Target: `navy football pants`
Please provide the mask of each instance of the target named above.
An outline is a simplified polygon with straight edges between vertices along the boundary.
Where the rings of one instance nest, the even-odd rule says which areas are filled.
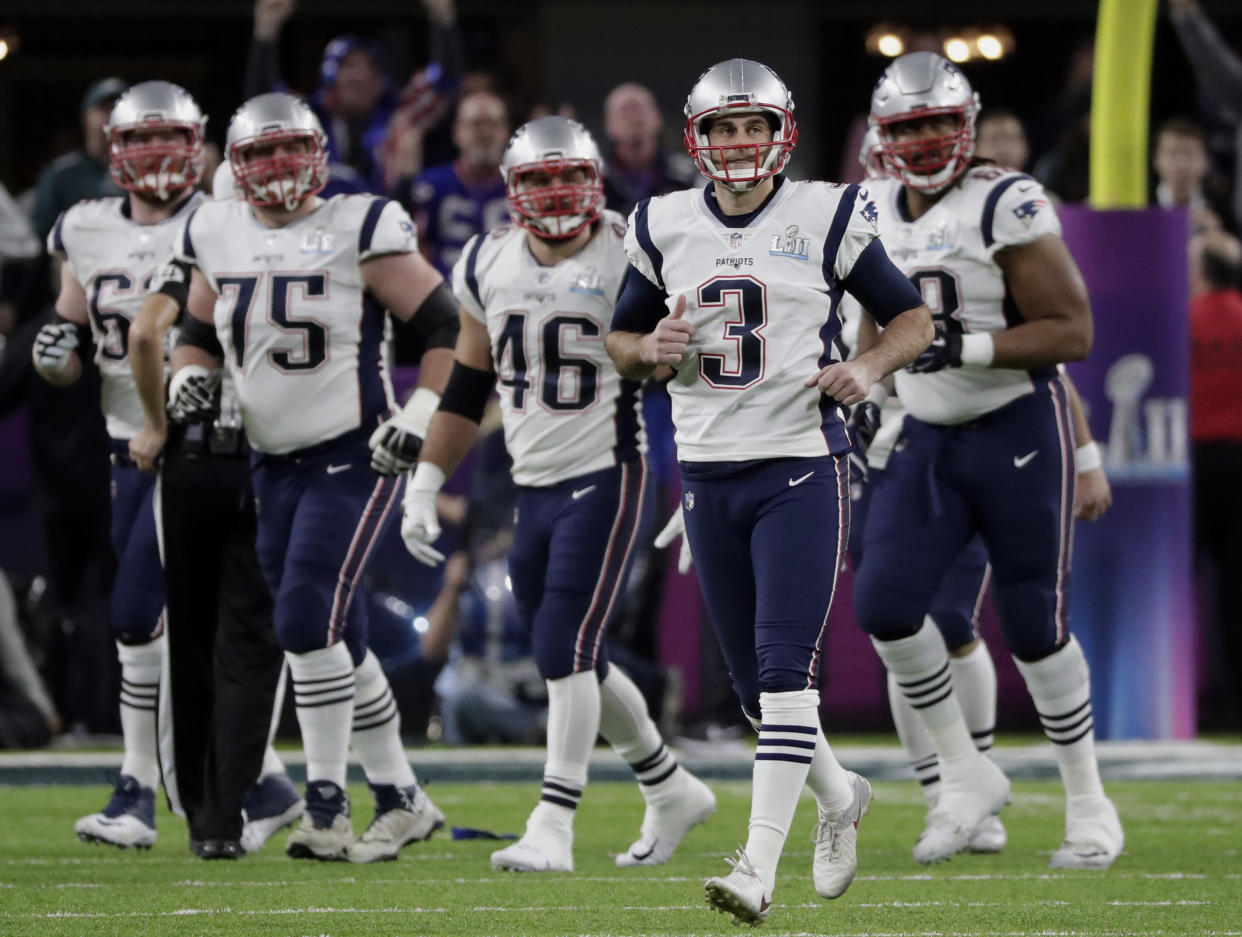
[[[124,644],[139,645],[147,643],[160,633],[165,595],[163,575],[154,512],[155,475],[143,472],[128,462],[128,442],[113,440],[114,462],[111,467],[111,539],[117,562],[117,569],[110,601],[110,622],[114,636]]]

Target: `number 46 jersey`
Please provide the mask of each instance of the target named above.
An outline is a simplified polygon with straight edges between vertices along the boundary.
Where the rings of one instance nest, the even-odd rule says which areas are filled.
[[[386,311],[366,289],[359,264],[381,254],[412,253],[418,248],[415,227],[402,206],[385,198],[341,194],[323,202],[313,212],[281,228],[267,228],[255,218],[251,206],[241,200],[220,200],[204,203],[187,222],[175,244],[175,257],[199,268],[217,295],[213,323],[236,387],[245,430],[254,448],[269,454],[284,454],[324,442],[361,427],[373,428],[389,414],[394,398],[383,348],[387,332]]]
[[[518,485],[544,487],[637,458],[647,449],[639,408],[639,382],[621,379],[606,352],[604,341],[627,265],[623,248],[624,220],[614,212],[604,211],[593,236],[575,255],[553,266],[543,266],[531,255],[525,230],[509,224],[471,239],[453,270],[453,291],[465,310],[488,328],[496,371],[506,445],[513,460],[513,478]]]

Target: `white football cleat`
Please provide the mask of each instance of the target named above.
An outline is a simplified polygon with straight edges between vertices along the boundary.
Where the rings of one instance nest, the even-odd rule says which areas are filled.
[[[572,838],[567,840],[550,834],[542,836],[534,835],[529,830],[518,842],[492,853],[490,858],[492,869],[524,872],[573,871]]]
[[[299,825],[286,841],[286,855],[296,859],[318,859],[324,861],[343,861],[346,857],[346,849],[354,840],[348,796],[337,784],[327,781],[308,782],[306,793],[306,808]]]
[[[705,783],[685,771],[685,779],[679,792],[668,801],[658,805],[648,804],[640,831],[640,838],[630,846],[628,851],[615,857],[617,867],[650,866],[661,865],[669,860],[680,842],[689,831],[715,813],[717,808],[715,795]]]
[[[82,817],[75,823],[74,831],[80,841],[103,843],[121,848],[149,849],[156,839],[153,789],[142,786],[136,778],[128,775],[119,775],[109,804],[100,812]]]
[[[822,897],[829,899],[840,897],[854,880],[858,868],[857,851],[858,826],[861,819],[868,811],[872,795],[871,785],[865,778],[853,772],[847,772],[854,792],[854,799],[849,808],[837,816],[820,811],[817,826],[812,838],[814,843],[813,864],[813,881],[816,892]]]
[[[724,858],[733,870],[725,876],[709,878],[705,884],[706,899],[709,905],[722,912],[732,913],[736,923],[759,924],[768,917],[771,904],[771,890],[765,887],[763,873],[751,863],[743,847],[738,848],[735,858]]]
[[[978,755],[968,772],[969,782],[951,785],[943,780],[938,804],[927,815],[924,831],[913,849],[914,860],[924,864],[946,860],[969,846],[974,829],[989,815],[997,814],[1010,799],[1010,781],[987,756]]]
[[[988,815],[972,830],[968,847],[969,852],[977,854],[992,854],[1001,852],[1007,843],[1007,832],[998,815]]]
[[[393,785],[370,785],[376,798],[376,812],[374,818],[361,837],[346,848],[346,856],[351,862],[360,863],[395,860],[400,849],[409,843],[428,839],[434,832],[444,826],[445,816],[418,785],[400,789]]]
[[[1067,797],[1065,840],[1051,858],[1050,867],[1062,869],[1108,869],[1124,848],[1124,835],[1118,814],[1111,800],[1102,794]]]

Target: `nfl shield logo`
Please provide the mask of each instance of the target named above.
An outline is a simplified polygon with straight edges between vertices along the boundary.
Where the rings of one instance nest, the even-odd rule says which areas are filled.
[[[693,491],[687,491],[684,496],[684,505],[686,511],[693,511],[695,504],[695,497]]]
[[[744,237],[742,233],[738,232],[730,233],[729,244],[730,249],[735,250],[741,246]]]

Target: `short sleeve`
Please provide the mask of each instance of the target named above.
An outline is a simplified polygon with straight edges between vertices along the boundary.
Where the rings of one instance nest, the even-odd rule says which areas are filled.
[[[1004,248],[1029,243],[1046,234],[1061,235],[1061,227],[1055,211],[1042,185],[1027,175],[1011,175],[998,182],[986,197],[981,221],[981,232],[985,249],[993,253]]]
[[[649,222],[650,199],[646,199],[638,203],[630,215],[624,241],[624,247],[627,258],[633,267],[655,286],[664,291],[665,287],[662,275],[663,259],[651,236]]]
[[[68,209],[59,215],[47,236],[47,252],[51,255],[63,258],[68,254],[64,242],[64,225]]]
[[[844,280],[850,275],[857,260],[877,236],[878,208],[868,189],[862,186],[850,185],[842,196],[833,220],[825,247],[825,265],[831,255],[833,259],[833,272],[838,280]],[[830,253],[835,241],[835,253]]]
[[[178,229],[173,239],[171,256],[171,260],[197,268],[198,264],[193,238],[193,225],[198,212],[197,207],[185,220]]]
[[[474,319],[486,324],[486,315],[479,287],[477,275],[479,255],[485,236],[477,233],[467,243],[451,272],[451,280],[453,292],[458,302]]]
[[[359,262],[364,261],[373,257],[398,253],[415,253],[418,248],[417,230],[407,211],[397,202],[386,198],[374,198],[367,209],[359,235]]]

